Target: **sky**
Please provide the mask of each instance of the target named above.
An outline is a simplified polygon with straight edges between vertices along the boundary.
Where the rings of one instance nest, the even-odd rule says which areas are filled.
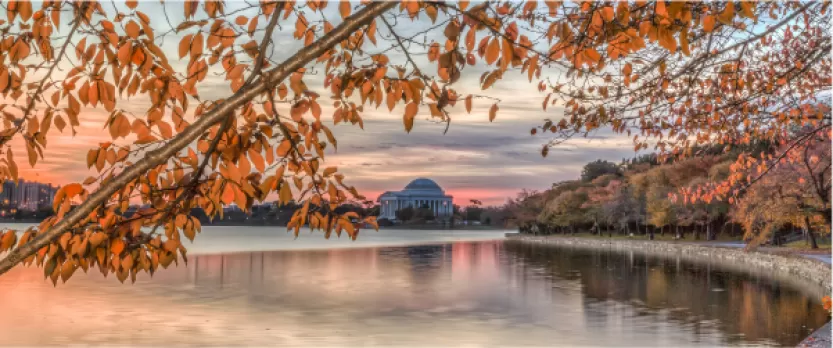
[[[411,180],[420,177],[433,179],[449,194],[455,197],[455,204],[467,205],[471,199],[481,200],[485,205],[500,204],[523,189],[543,190],[549,188],[553,182],[577,178],[584,164],[597,159],[617,161],[635,155],[630,138],[601,131],[588,138],[573,139],[552,149],[546,159],[540,155],[541,148],[550,138],[541,135],[531,136],[529,130],[547,118],[559,119],[564,111],[557,105],[544,112],[540,106],[545,96],[518,71],[508,73],[487,94],[501,99],[498,115],[493,123],[488,120],[489,103],[476,103],[472,113],[468,115],[462,106],[452,109],[452,124],[444,135],[445,125],[429,120],[428,114],[420,113],[411,132],[406,134],[402,122],[403,109],[399,106],[390,113],[384,105],[380,109],[365,108],[363,130],[356,126],[342,124],[332,127],[339,144],[337,152],[328,154],[326,165],[337,165],[347,178],[346,183],[353,185],[370,200],[385,191],[402,189]],[[82,181],[97,172],[86,168],[85,160],[87,151],[102,142],[111,141],[109,134],[103,127],[108,115],[103,109],[83,108],[81,118],[81,126],[73,137],[67,129],[62,135],[53,130],[43,159],[32,169],[25,162],[25,150],[20,142],[13,144],[23,179],[60,184]],[[273,51],[275,61],[291,53],[301,46],[291,37],[294,21],[292,16],[274,36],[277,49]],[[465,94],[479,91],[479,78],[485,67],[475,66],[464,69],[462,79],[454,86]],[[210,97],[216,97],[228,92],[227,83],[217,78],[208,78],[200,91]],[[139,98],[119,103],[120,107],[139,113],[147,108],[147,101]],[[399,23],[394,27],[401,35],[417,29],[428,22],[421,18],[413,23]],[[153,22],[164,17],[160,10],[143,3],[140,8],[151,16]],[[165,38],[161,46],[169,52],[176,52],[177,38]],[[314,77],[307,79],[312,89],[320,92],[324,100],[328,94]],[[422,68],[434,70],[418,52],[413,52]],[[182,14],[181,5],[174,2],[169,15]],[[393,52],[388,54],[394,62],[404,57],[401,53]],[[187,62],[174,60],[173,67],[183,66]],[[324,115],[332,115],[330,107],[324,106]],[[154,22],[162,31],[168,26]],[[380,36],[387,30],[380,28]]]

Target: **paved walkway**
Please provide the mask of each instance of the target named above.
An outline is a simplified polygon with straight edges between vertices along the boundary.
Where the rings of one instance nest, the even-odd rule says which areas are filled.
[[[802,256],[815,259],[820,260],[826,263],[831,264],[831,255],[829,254],[815,254],[801,253]]]

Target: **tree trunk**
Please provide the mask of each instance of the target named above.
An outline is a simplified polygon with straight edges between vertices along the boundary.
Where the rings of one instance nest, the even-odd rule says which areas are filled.
[[[600,237],[601,235],[601,230],[599,225],[598,220],[597,218],[594,218],[594,224],[596,231],[596,235],[597,233]]]
[[[707,223],[706,226],[706,239],[707,241],[711,241],[714,240],[714,236],[712,234],[712,225],[711,223]]]
[[[806,232],[808,237],[809,237],[811,249],[818,249],[818,246],[817,241],[811,227],[811,226],[808,215],[804,217],[804,222],[805,224],[804,229]]]
[[[819,248],[817,242],[814,232],[812,230],[808,230],[807,232],[810,240],[810,245],[811,249],[817,249]]]
[[[799,232],[800,232],[802,237],[805,241],[806,246],[810,246],[810,240],[808,231],[805,227],[801,227]],[[793,226],[793,233],[797,232],[796,227],[797,226]]]

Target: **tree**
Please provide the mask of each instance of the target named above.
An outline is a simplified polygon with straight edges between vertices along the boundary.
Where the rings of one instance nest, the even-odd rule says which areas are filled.
[[[647,223],[659,228],[663,235],[665,226],[671,224],[674,218],[674,214],[672,202],[667,198],[672,190],[671,182],[667,175],[668,170],[661,166],[650,170],[647,174],[647,178],[649,185],[645,193],[646,203]],[[653,238],[653,229],[651,233],[651,238]]]
[[[417,219],[424,221],[431,221],[435,219],[435,216],[433,210],[427,206],[423,206],[417,209],[416,209],[414,214],[414,218]]]
[[[510,219],[510,214],[506,205],[501,206],[491,206],[484,208],[484,209],[481,215],[481,222],[485,225],[492,225],[497,226],[506,227],[509,219]]]
[[[402,113],[404,129],[410,132],[420,111],[449,126],[457,103],[471,113],[475,99],[486,102],[490,121],[498,115],[500,98],[455,90],[465,68],[476,65],[486,69],[478,87],[486,91],[507,73],[517,69],[547,93],[542,106],[564,104],[565,118],[547,120],[531,133],[551,132],[556,136],[541,152],[567,138],[605,127],[619,133],[639,132],[635,148],[646,148],[649,141],[672,154],[685,154],[691,143],[742,143],[748,134],[772,139],[789,127],[807,125],[816,133],[829,131],[830,112],[816,104],[818,90],[829,88],[830,38],[825,15],[828,2],[748,3],[621,2],[617,3],[530,2],[442,3],[416,1],[340,3],[336,15],[324,1],[227,3],[221,1],[183,2],[184,20],[164,30],[165,21],[150,17],[142,10],[153,3],[130,1],[113,9],[96,2],[44,1],[38,10],[27,0],[6,3],[0,70],[0,90],[6,98],[0,144],[6,156],[0,163],[0,179],[18,179],[12,144],[20,143],[33,167],[44,155],[50,130],[74,132],[82,106],[107,111],[104,124],[112,139],[89,151],[86,162],[98,172],[82,183],[65,184],[55,196],[56,216],[19,236],[7,230],[0,239],[0,251],[12,250],[0,263],[0,274],[21,262],[39,264],[53,281],[69,278],[77,268],[96,267],[123,280],[186,259],[181,235],[191,240],[201,227],[190,213],[193,206],[222,218],[222,206],[233,202],[245,209],[273,194],[282,202],[297,201],[302,206],[287,225],[297,233],[304,224],[324,231],[325,238],[344,231],[354,239],[353,212],[337,216],[332,209],[350,200],[365,200],[334,167],[323,167],[327,151],[337,148],[337,140],[321,119],[326,106],[335,124],[362,125],[363,108],[384,106]],[[272,43],[275,32],[293,36],[303,47],[285,57]],[[317,76],[332,99],[323,99],[307,85],[307,76]],[[218,75],[229,91],[212,95],[204,85]],[[122,215],[132,200],[152,205],[128,218]],[[177,55],[170,56],[160,46],[165,37],[179,42]],[[414,35],[402,34],[400,20],[426,28]],[[718,187],[707,192],[725,195],[731,192]],[[757,20],[768,13],[774,20]],[[333,100],[332,109],[320,100]]]
[[[396,216],[397,220],[404,222],[406,222],[412,220],[416,215],[416,210],[412,207],[408,206],[408,207],[403,208],[396,211]]]
[[[631,191],[630,184],[624,183],[614,190],[612,195],[608,201],[603,205],[603,210],[608,222],[619,230],[630,234],[630,223],[638,220],[638,213],[636,209],[637,203]]]
[[[814,139],[798,151],[785,151],[788,155],[778,167],[771,170],[771,174],[749,189],[745,195],[738,200],[731,217],[745,227],[747,237],[757,244],[770,239],[777,241],[777,232],[787,225],[800,226],[811,247],[817,247],[814,230],[827,234],[830,230],[830,171],[831,161],[829,137],[814,135]]]
[[[592,186],[583,189],[587,196],[587,198],[582,207],[587,215],[586,219],[592,222],[597,234],[602,235],[602,224],[608,227],[615,223],[606,214],[606,207],[613,198],[616,191],[618,191],[622,183],[621,181],[617,179],[619,174],[608,174],[595,178],[592,182]]]
[[[638,172],[630,175],[628,179],[631,185],[634,204],[634,209],[636,217],[637,229],[637,233],[639,230],[639,223],[642,223],[645,227],[645,234],[649,235],[648,224],[649,224],[648,220],[649,218],[647,208],[647,196],[650,186],[649,172]]]
[[[601,176],[612,174],[617,176],[622,175],[619,166],[614,163],[602,160],[597,160],[586,164],[583,168],[581,175],[581,180],[586,182],[590,182]]]
[[[550,201],[544,209],[538,219],[542,222],[547,222],[563,229],[568,229],[571,234],[576,232],[576,227],[582,225],[594,222],[588,218],[587,207],[588,194],[583,190],[576,190],[574,191],[567,191],[562,193]]]
[[[294,4],[279,8],[275,2],[251,6],[266,21],[263,41],[235,42],[245,32],[225,21],[224,3],[205,2],[201,19],[197,15],[198,3],[185,3],[186,20],[175,29],[180,32],[198,30],[181,38],[179,57],[189,56],[187,71],[176,71],[155,41],[155,31],[148,16],[137,9],[136,1],[126,2],[127,13],[108,13],[96,2],[46,2],[34,14],[29,1],[16,1],[5,8],[10,25],[21,23],[22,32],[10,34],[3,42],[10,68],[1,72],[4,95],[14,101],[7,105],[3,144],[7,144],[17,136],[25,141],[30,165],[34,166],[45,147],[47,133],[53,123],[59,131],[77,126],[81,104],[99,107],[111,113],[105,124],[115,142],[103,143],[87,155],[89,166],[95,165],[101,176],[61,187],[55,197],[56,216],[25,232],[18,242],[14,231],[4,232],[2,250],[19,244],[0,264],[3,273],[19,262],[43,264],[46,274],[55,282],[59,276],[66,281],[76,269],[97,265],[104,274],[113,271],[121,281],[141,271],[153,272],[159,265],[165,267],[186,254],[179,233],[192,240],[200,225],[189,213],[192,206],[200,205],[213,216],[222,204],[235,203],[248,209],[255,199],[262,200],[271,190],[279,190],[283,202],[293,199],[289,181],[283,180],[284,171],[318,177],[314,189],[330,189],[329,205],[336,206],[347,198],[332,180],[327,187],[323,177],[331,178],[337,170],[330,168],[318,172],[324,144],[311,138],[324,131],[324,126],[299,119],[301,109],[315,109],[315,100],[300,87],[303,67],[314,59],[336,50],[335,46],[389,8],[390,4],[371,4],[275,67],[265,57],[281,11],[288,14]],[[311,226],[355,235],[348,216],[325,216],[309,210],[308,203],[289,225],[302,226],[308,218]],[[200,100],[197,85],[212,70],[223,70],[234,94],[222,100]],[[285,99],[281,82],[287,77],[296,95],[291,112],[293,123],[278,121],[276,98]],[[123,94],[148,98],[145,117],[134,116],[120,107]],[[66,38],[52,41],[49,34],[60,29],[61,11],[65,9],[74,13]],[[153,206],[126,220],[121,214],[134,196]],[[75,47],[77,62],[61,76],[55,75],[71,44]],[[7,148],[3,175],[17,180],[17,170],[11,148]],[[237,61],[233,48],[246,46],[251,64]],[[260,178],[268,166],[279,174]],[[34,67],[25,63],[28,58],[45,62]],[[304,155],[304,148],[318,151],[318,157]],[[25,81],[26,71],[42,80]],[[302,177],[293,177],[298,189],[302,188]],[[319,194],[307,202],[320,203],[323,197]],[[250,21],[244,17],[235,20],[236,25]],[[186,121],[186,112],[194,114],[194,121]],[[304,147],[297,146],[303,135],[307,139]],[[83,201],[70,211],[73,200]],[[162,225],[165,238],[155,232]],[[153,228],[149,233],[139,230],[144,226]],[[250,175],[252,166],[259,172]],[[79,39],[75,34],[88,33]]]
[[[367,215],[372,216],[379,216],[381,211],[381,209],[380,205],[376,204],[375,204],[368,208],[367,209]]]
[[[483,215],[484,209],[484,208],[476,206],[468,206],[465,210],[465,220],[470,221],[481,221],[481,216]]]
[[[512,223],[517,226],[522,232],[526,232],[537,229],[536,225],[539,215],[547,201],[543,194],[536,191],[523,190],[518,193],[516,198],[507,200],[506,209],[510,214]]]
[[[831,122],[830,106],[823,102],[829,98],[830,86],[831,40],[827,13],[829,4],[790,2],[777,5],[747,2],[727,2],[704,4],[659,1],[639,10],[626,1],[606,18],[603,14],[586,26],[588,33],[576,37],[569,33],[561,36],[564,47],[573,48],[577,41],[589,49],[577,59],[596,69],[582,70],[569,80],[543,84],[541,88],[549,93],[545,102],[554,99],[566,104],[567,119],[546,121],[540,129],[542,134],[550,130],[555,138],[548,145],[557,145],[576,135],[585,135],[601,127],[634,136],[635,149],[655,148],[662,158],[678,158],[690,155],[700,146],[719,144],[727,149],[748,145],[754,142],[771,143],[786,141],[791,148],[807,146],[807,137],[785,138],[781,136],[796,128],[806,128],[813,134],[829,134]],[[770,168],[778,164],[785,151],[738,157],[737,176],[732,176],[722,185],[711,186],[690,194],[691,198],[724,199],[742,194],[743,190],[769,171],[756,171],[757,165]],[[611,18],[616,25],[621,18],[630,19],[633,27],[623,25],[620,31],[609,27],[605,19]],[[609,84],[580,84],[595,72]],[[600,37],[609,39],[604,53],[593,50]],[[592,11],[605,5],[586,5]],[[632,60],[637,55],[641,61]]]

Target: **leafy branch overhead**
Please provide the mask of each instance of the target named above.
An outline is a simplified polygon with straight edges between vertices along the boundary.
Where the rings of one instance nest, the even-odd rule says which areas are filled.
[[[81,183],[65,185],[55,197],[56,215],[22,234],[6,230],[0,238],[0,251],[10,251],[0,263],[0,274],[20,263],[41,265],[53,282],[92,267],[123,280],[187,259],[182,237],[192,240],[201,228],[189,212],[198,206],[212,216],[223,215],[222,207],[233,203],[245,210],[264,199],[303,204],[287,227],[297,235],[303,226],[356,239],[355,213],[334,214],[337,205],[365,199],[335,167],[325,165],[325,157],[337,148],[335,126],[363,126],[367,107],[402,115],[404,129],[409,133],[422,116],[449,126],[455,114],[468,111],[497,122],[504,97],[497,88],[508,74],[521,74],[542,97],[542,111],[552,115],[530,133],[550,136],[542,150],[602,128],[634,136],[635,150],[654,146],[669,156],[687,156],[695,145],[707,143],[742,144],[758,138],[777,139],[796,127],[819,133],[831,131],[829,106],[819,103],[819,95],[830,87],[830,40],[825,13],[830,2],[629,2],[491,1],[478,3],[417,1],[387,2],[262,1],[254,2],[195,1],[164,3],[130,1],[120,4],[85,1],[7,1],[0,6],[6,15],[0,22],[0,91],[3,95],[0,179],[19,179],[14,151],[25,151],[31,167],[48,155],[48,139],[58,133],[76,134],[83,113],[96,109],[109,115],[101,123],[108,138],[87,153],[86,162],[93,175]],[[747,176],[692,193],[692,198],[727,197],[757,179]],[[132,215],[124,214],[132,201],[149,205]],[[743,159],[765,165],[777,157]],[[755,167],[744,164],[737,173]],[[373,216],[362,220],[375,226]]]

